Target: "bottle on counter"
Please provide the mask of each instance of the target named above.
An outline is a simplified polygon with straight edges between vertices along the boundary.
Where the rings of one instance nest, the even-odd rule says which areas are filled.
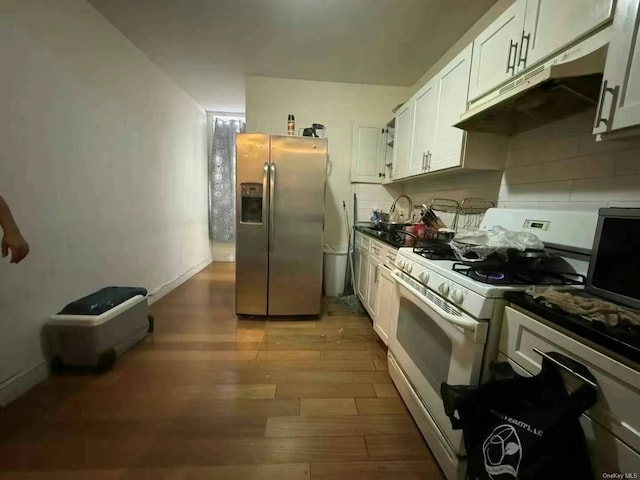
[[[291,136],[291,135],[295,135],[295,118],[293,114],[289,114],[288,116],[287,129],[287,134]]]

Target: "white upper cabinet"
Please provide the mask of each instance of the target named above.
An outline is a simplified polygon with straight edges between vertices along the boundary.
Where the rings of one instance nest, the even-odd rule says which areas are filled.
[[[640,27],[640,13],[639,8],[640,0],[618,0],[613,25],[613,29],[606,62],[600,99],[595,120],[594,133],[607,133],[630,128],[640,126],[640,37],[637,32]],[[626,132],[635,136],[640,133],[640,129],[636,128]]]
[[[614,0],[516,0],[511,6],[474,40],[472,68],[468,100],[472,101],[505,83],[513,76],[543,61],[608,22],[612,18]]]
[[[353,127],[352,155],[351,168],[351,181],[362,183],[381,183],[384,178],[384,155],[386,146],[384,143],[386,136],[383,128],[379,126],[367,126],[359,125],[354,122]]]
[[[436,90],[437,82],[433,79],[423,87],[416,95],[414,101],[414,114],[415,118],[414,122],[412,151],[407,171],[407,176],[416,175],[427,171],[427,165],[433,151],[435,139],[435,129],[437,109],[437,92]]]
[[[413,134],[414,116],[414,102],[410,99],[398,110],[396,114],[394,148],[394,156],[392,176],[393,179],[399,179],[408,175],[408,171],[411,154]]]
[[[518,0],[512,5],[473,41],[473,56],[469,95],[469,100],[473,100],[486,93],[509,79],[516,72],[519,48],[524,22],[526,6],[526,0]]]
[[[613,0],[526,0],[526,9],[524,27],[519,41],[517,69],[522,70],[539,62],[568,46],[576,40],[609,21],[613,14]]]
[[[435,143],[433,147],[432,155],[428,158],[427,171],[436,171],[461,165],[465,134],[462,130],[452,126],[466,110],[472,57],[472,45],[469,45],[440,72],[436,78],[437,102],[437,113],[435,127]]]

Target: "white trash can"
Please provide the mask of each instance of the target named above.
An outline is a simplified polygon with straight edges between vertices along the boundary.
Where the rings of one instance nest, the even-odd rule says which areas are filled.
[[[347,264],[347,254],[348,250],[346,246],[337,246],[330,244],[324,244],[324,261],[323,270],[324,290],[326,296],[334,297],[342,295],[345,287],[345,279]]]

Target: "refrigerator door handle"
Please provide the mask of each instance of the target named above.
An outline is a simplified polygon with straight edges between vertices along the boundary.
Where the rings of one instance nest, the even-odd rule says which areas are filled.
[[[269,211],[269,248],[270,252],[275,252],[275,185],[276,167],[273,163],[270,165],[269,186],[269,203],[268,207]]]
[[[264,170],[263,177],[263,197],[262,216],[262,220],[263,238],[264,242],[263,247],[263,251],[266,252],[268,251],[269,239],[269,229],[268,218],[269,204],[264,200],[267,200],[267,192],[269,187],[268,183],[269,171],[269,163],[265,161],[263,169]]]

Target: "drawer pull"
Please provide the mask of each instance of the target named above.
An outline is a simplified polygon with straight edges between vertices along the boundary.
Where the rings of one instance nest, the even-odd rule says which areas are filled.
[[[599,388],[595,382],[569,367],[546,353],[545,353],[534,347],[532,350],[539,355],[545,359],[569,373],[588,385],[597,390]]]

